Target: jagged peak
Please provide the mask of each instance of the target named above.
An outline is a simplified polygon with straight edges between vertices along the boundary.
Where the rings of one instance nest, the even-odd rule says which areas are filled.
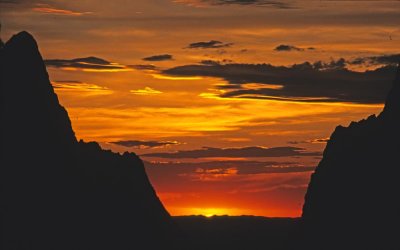
[[[60,104],[57,96],[50,82],[48,74],[36,40],[30,33],[23,31],[11,37],[6,43],[2,51],[1,65],[2,69],[2,77],[1,86],[3,102],[7,102],[10,106],[3,112],[9,112],[10,116],[17,114],[23,119],[30,119],[31,122],[30,127],[35,128],[36,131],[47,130],[47,134],[51,134],[51,136],[71,146],[76,140],[74,133],[72,129],[70,120],[66,111]],[[36,117],[41,117],[41,119],[36,119]],[[10,118],[9,125],[12,122]]]
[[[398,65],[397,71],[393,85],[393,86],[387,98],[384,109],[380,116],[381,117],[400,118],[400,62]]]
[[[25,50],[29,48],[30,49],[38,49],[38,47],[36,41],[33,36],[29,33],[25,31],[22,31],[17,34],[12,36],[10,40],[4,45],[7,47],[18,47],[19,49],[23,49]]]

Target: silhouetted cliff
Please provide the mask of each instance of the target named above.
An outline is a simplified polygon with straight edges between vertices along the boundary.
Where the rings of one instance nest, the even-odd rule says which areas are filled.
[[[393,88],[388,96],[384,110],[378,117],[372,116],[365,120],[351,123],[349,127],[337,127],[330,139],[324,152],[323,158],[312,177],[305,199],[302,218],[305,249],[400,249],[400,142],[400,67]]]
[[[1,114],[1,162],[0,166],[1,190],[1,235],[1,249],[157,249],[169,247],[171,235],[175,232],[169,215],[157,197],[146,175],[142,162],[135,154],[127,153],[122,155],[102,150],[97,143],[77,142],[66,110],[60,105],[49,81],[49,77],[35,41],[30,34],[23,32],[12,37],[0,51],[1,75]]]

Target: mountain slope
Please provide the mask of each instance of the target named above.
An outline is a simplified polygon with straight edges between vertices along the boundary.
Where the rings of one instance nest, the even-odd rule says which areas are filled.
[[[324,152],[323,158],[312,177],[305,199],[302,216],[304,241],[308,249],[400,249],[400,181],[400,162],[398,157],[400,153],[400,67],[393,88],[388,96],[384,110],[378,117],[372,116],[365,120],[351,123],[349,127],[337,127],[330,139]]]
[[[78,142],[75,136],[66,110],[60,105],[52,87],[36,42],[30,34],[21,32],[10,39],[0,50],[1,76],[1,114],[1,163],[0,167],[1,185],[1,249],[134,249],[145,244],[147,249],[156,249],[169,246],[171,238],[175,231],[169,215],[157,197],[147,177],[141,160],[133,153],[118,154],[103,150],[95,143]]]

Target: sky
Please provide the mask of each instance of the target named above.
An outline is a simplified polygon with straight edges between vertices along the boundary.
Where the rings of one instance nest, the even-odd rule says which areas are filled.
[[[254,215],[274,217],[300,217],[304,197],[311,174],[321,159],[325,146],[336,126],[350,123],[380,112],[394,77],[396,63],[400,61],[400,1],[370,0],[349,1],[319,0],[151,0],[116,0],[112,1],[98,0],[0,0],[1,36],[4,42],[17,32],[25,30],[34,35],[45,60],[51,81],[62,105],[66,107],[78,139],[99,142],[102,147],[117,152],[131,151],[141,156],[156,192],[171,215]]]

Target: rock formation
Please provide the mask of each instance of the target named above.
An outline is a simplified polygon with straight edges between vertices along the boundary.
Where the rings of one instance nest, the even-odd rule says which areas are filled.
[[[372,115],[368,119],[351,123],[349,127],[337,127],[327,145],[320,163],[312,177],[305,199],[302,216],[304,249],[386,249],[400,249],[400,142],[400,67],[399,69],[393,87],[387,98],[384,110],[379,116]]]
[[[31,35],[25,32],[21,32],[10,39],[0,50],[1,76],[0,103],[1,134],[0,195],[1,249],[69,249],[153,249],[168,248],[171,236],[175,232],[169,215],[159,200],[148,179],[141,160],[133,153],[118,154],[101,149],[97,143],[78,142],[75,136],[66,110],[61,106],[49,80],[49,77],[35,41]]]

